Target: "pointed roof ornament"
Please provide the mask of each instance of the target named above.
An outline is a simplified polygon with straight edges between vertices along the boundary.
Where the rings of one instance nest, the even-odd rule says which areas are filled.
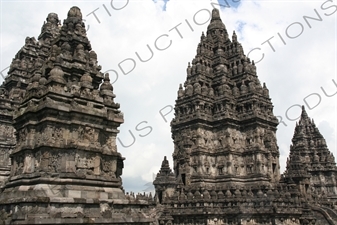
[[[169,164],[169,163],[166,156],[165,156],[162,162],[161,168],[160,171],[161,175],[163,173],[168,175],[169,173],[170,175],[171,170]]]
[[[221,22],[220,14],[218,9],[214,8],[212,11],[212,17],[211,22],[215,21],[216,20],[220,20]]]
[[[205,37],[205,36],[204,32],[202,32],[201,39],[202,41]]]
[[[302,109],[301,118],[300,120],[307,120],[308,118],[308,116],[306,112],[305,107],[306,106],[302,105]]]
[[[82,14],[80,8],[76,6],[73,6],[68,12],[67,18],[68,16],[68,18],[71,17],[75,17],[81,20],[82,20]]]
[[[232,40],[232,42],[237,42],[237,36],[235,32],[236,31],[233,31]]]
[[[113,87],[110,82],[109,73],[106,73],[104,77],[104,81],[100,88],[100,90],[108,90],[113,91]]]
[[[219,36],[220,34],[224,32],[225,33],[225,37],[228,38],[227,36],[228,36],[226,29],[226,28],[220,17],[220,14],[218,9],[213,9],[212,12],[212,18],[210,23],[207,28],[207,34],[210,34],[210,31],[213,34],[218,33]],[[222,30],[222,32],[215,32],[215,30]]]

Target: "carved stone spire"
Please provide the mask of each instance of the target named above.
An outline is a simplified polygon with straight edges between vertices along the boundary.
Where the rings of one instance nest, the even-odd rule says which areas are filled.
[[[160,169],[159,173],[157,174],[155,179],[153,183],[155,187],[156,191],[156,201],[161,204],[164,200],[165,195],[167,197],[171,197],[176,183],[174,174],[173,173],[169,165],[169,163],[166,157],[167,156],[165,156]]]
[[[12,161],[11,172],[0,196],[0,209],[5,210],[12,213],[12,222],[35,224],[32,218],[40,218],[43,213],[44,224],[54,224],[56,217],[62,224],[99,223],[109,220],[120,224],[133,217],[133,213],[113,215],[113,203],[127,201],[123,191],[121,178],[124,158],[117,150],[116,139],[118,128],[124,121],[118,105],[113,101],[114,95],[108,74],[103,78],[100,67],[97,63],[97,54],[92,51],[90,43],[87,37],[80,9],[74,6],[68,12],[68,16],[60,29],[57,14],[49,14],[47,20],[43,27],[39,40],[42,45],[35,43],[33,39],[26,40],[25,48],[18,53],[17,60],[21,60],[22,66],[12,68],[10,77],[14,77],[15,70],[21,71],[18,75],[27,77],[27,91],[21,93],[13,116],[17,142],[10,156]],[[29,60],[40,58],[42,61],[37,68],[29,69]],[[30,50],[32,46],[41,46],[43,54]],[[9,87],[14,84],[9,79],[5,84]],[[36,56],[28,58],[24,55],[36,53]],[[138,222],[147,222],[145,218],[140,217]],[[24,85],[18,80],[15,84],[20,84],[19,89]],[[125,207],[124,202],[117,207]],[[34,209],[29,203],[34,202]],[[21,218],[22,214],[26,216]]]
[[[32,37],[26,37],[24,45],[17,53],[13,59],[9,69],[8,74],[0,88],[1,97],[0,98],[0,117],[2,118],[0,122],[0,165],[0,183],[6,179],[9,175],[11,163],[9,157],[16,144],[16,139],[14,134],[15,130],[13,126],[13,116],[15,111],[23,99],[26,93],[32,86],[32,77],[37,73],[41,76],[41,69],[47,56],[46,53],[50,51],[50,45],[44,44]],[[37,93],[36,85],[39,86],[35,79],[34,88],[33,88]],[[57,14],[53,14],[51,17],[57,18]]]
[[[207,29],[207,35],[201,38],[196,55],[192,62],[192,66],[188,65],[185,89],[180,86],[175,107],[175,117],[172,122],[172,136],[175,144],[173,156],[174,162],[174,168],[177,179],[182,181],[187,187],[190,185],[203,186],[201,180],[207,178],[210,185],[212,178],[215,185],[220,187],[226,184],[232,184],[230,180],[223,181],[220,177],[227,176],[238,177],[238,182],[234,185],[254,185],[253,180],[266,184],[277,182],[280,178],[278,154],[275,133],[278,122],[273,113],[273,106],[269,97],[269,92],[265,84],[262,86],[257,76],[255,67],[245,55],[235,33],[232,42],[228,37],[226,29],[220,18],[219,11],[215,8],[212,12],[212,19]],[[222,162],[223,166],[216,167],[218,162]],[[195,159],[201,163],[191,163]]]
[[[291,179],[301,186],[302,194],[311,197],[313,190],[319,191],[320,190],[325,190],[327,195],[333,196],[337,194],[337,187],[335,178],[337,174],[337,169],[335,159],[333,155],[329,150],[327,146],[324,138],[316,126],[313,120],[310,119],[303,105],[300,120],[296,125],[294,134],[290,148],[290,153],[286,170],[284,174],[284,181],[288,182]],[[310,183],[306,182],[308,178],[318,176],[317,179],[312,178]],[[335,188],[326,188],[329,186],[333,187]],[[310,188],[311,193],[308,192]],[[320,181],[324,180],[324,182]]]
[[[172,173],[172,171],[169,165],[169,163],[165,155],[163,162],[162,160],[162,163],[161,168],[159,172],[161,174],[168,175]]]

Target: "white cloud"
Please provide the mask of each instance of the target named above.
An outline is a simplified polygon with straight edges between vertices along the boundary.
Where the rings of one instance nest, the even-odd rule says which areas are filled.
[[[169,121],[165,123],[159,112],[167,105],[174,105],[179,84],[185,82],[187,62],[191,61],[195,55],[202,31],[206,31],[208,23],[199,26],[193,21],[201,22],[207,20],[207,11],[212,9],[209,1],[191,1],[171,0],[167,2],[166,11],[162,11],[163,1],[142,0],[142,1],[131,0],[125,9],[115,10],[111,8],[110,1],[94,2],[64,1],[60,3],[55,1],[21,2],[1,2],[1,68],[7,67],[18,50],[22,47],[26,36],[38,36],[42,24],[49,12],[56,12],[61,20],[65,19],[69,8],[74,5],[79,6],[89,28],[88,35],[93,48],[98,53],[98,59],[104,71],[112,69],[118,73],[118,80],[114,85],[114,91],[125,115],[125,123],[121,125],[119,137],[129,143],[132,141],[129,130],[135,134],[137,144],[125,149],[119,144],[119,150],[126,158],[123,176],[131,187],[138,187],[130,179],[137,181],[141,178],[145,183],[150,181],[153,172],[157,173],[164,155],[168,156],[172,168],[172,159],[173,145],[170,133]],[[319,124],[327,121],[333,131],[328,142],[331,151],[336,155],[336,96],[326,97],[320,87],[326,88],[330,93],[334,93],[337,89],[332,82],[332,78],[336,80],[336,13],[330,16],[325,15],[333,12],[333,8],[322,10],[322,2],[312,1],[242,1],[239,8],[226,8],[221,10],[221,16],[231,37],[233,30],[241,29],[237,34],[246,54],[253,48],[259,47],[262,51],[255,51],[251,58],[257,60],[261,57],[261,53],[265,54],[264,59],[256,65],[260,81],[267,83],[274,106],[274,114],[283,118],[284,124],[279,124],[277,134],[281,155],[281,168],[284,168],[295,123],[286,118],[285,111],[294,104],[305,105],[304,98],[313,93],[318,93],[321,97],[321,103],[311,111],[307,106],[307,113]],[[124,76],[117,64],[130,57],[136,61],[135,70]],[[172,44],[167,50],[159,51],[155,46],[155,40],[162,34],[167,34],[166,40],[157,44],[163,46],[168,45],[171,39]],[[145,120],[152,129],[151,133],[144,137],[138,136],[146,134],[148,130],[136,131],[136,125]],[[147,62],[140,62],[135,53],[137,52],[144,57],[149,56],[148,44],[154,52],[153,58]],[[305,21],[303,16],[315,17],[315,8],[322,18],[322,21],[309,20],[312,28]],[[291,39],[287,36],[295,35],[300,27],[299,23],[303,26],[303,32],[299,37]],[[86,16],[97,8],[96,14],[100,21],[100,24],[93,15]],[[296,106],[290,110],[289,116],[296,116]],[[275,53],[267,43],[262,44],[273,36],[270,42],[274,47]],[[173,29],[177,24],[182,37]],[[194,32],[187,25],[186,20],[192,25]],[[110,72],[111,80],[115,78],[114,72]],[[105,11],[103,4],[107,7],[111,16]],[[120,1],[116,7],[121,7],[124,1]],[[281,40],[278,33],[283,37],[286,45]],[[173,111],[166,118],[172,118]],[[314,101],[313,97],[308,100]],[[139,189],[143,188],[141,183]]]

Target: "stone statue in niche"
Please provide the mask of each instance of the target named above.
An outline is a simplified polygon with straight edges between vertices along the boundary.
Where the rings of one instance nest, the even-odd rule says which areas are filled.
[[[205,140],[202,132],[199,128],[197,131],[197,136],[198,144],[197,142],[198,146],[204,147],[205,145]]]
[[[72,58],[71,51],[71,47],[68,42],[64,42],[61,46],[61,50],[62,56],[68,59],[71,59]]]
[[[70,21],[70,22],[67,23],[69,24],[65,24],[62,26],[66,26],[68,30],[68,34],[72,34],[74,31],[74,23]]]
[[[330,179],[331,177],[331,182],[335,187],[337,183],[337,181],[334,173],[332,173]],[[335,192],[335,194],[336,194],[336,193]]]
[[[196,67],[196,72],[199,73],[201,72],[201,66],[200,62],[197,62]]]
[[[14,175],[19,175],[23,173],[24,161],[23,155],[21,154],[17,156],[15,156],[17,157],[13,159],[14,161],[14,169],[13,171]]]
[[[231,148],[232,146],[235,150],[236,149],[240,147],[239,140],[240,142],[239,137],[238,131],[235,130],[231,132],[231,137],[233,145],[232,143]]]
[[[248,87],[249,87],[249,91],[251,92],[255,92],[256,88],[255,89],[255,85],[253,81],[251,82],[249,82]]]
[[[262,142],[262,138],[264,135],[264,130],[260,128],[256,128],[253,132],[254,136],[254,142],[256,146],[260,146],[261,148]]]
[[[27,128],[24,128],[20,130],[18,134],[18,142],[22,144],[23,144],[24,141],[25,143],[27,136]]]
[[[102,170],[109,176],[113,178],[116,178],[117,162],[114,158],[114,160],[108,159],[104,159],[103,157],[102,162]]]
[[[208,96],[211,97],[215,96],[214,95],[214,89],[211,87],[210,86]]]
[[[74,33],[81,36],[85,36],[86,35],[85,30],[81,25],[82,24],[78,23],[75,25],[75,28]]]
[[[103,97],[103,101],[105,105],[113,105],[114,101],[112,96],[106,95]],[[97,90],[93,90],[92,94],[93,93],[94,100],[95,99],[99,98],[99,94],[97,91],[97,96],[95,95],[95,91]]]
[[[232,90],[232,94],[235,96],[238,96],[239,94],[239,89],[235,84]]]
[[[93,159],[93,171],[94,175],[100,175],[101,171],[100,168],[101,162],[101,158],[99,156],[95,156]]]
[[[73,94],[75,96],[79,97],[80,95],[80,86],[73,84],[71,87],[71,94]]]
[[[59,160],[60,160],[62,156],[61,153],[56,154],[55,152],[54,155],[53,153],[50,159],[50,167],[49,167],[51,172],[58,172],[60,163]]]
[[[51,49],[51,53],[49,59],[49,60],[54,61],[56,61],[57,56],[60,54],[61,50],[61,48],[56,45],[53,45]]]
[[[79,96],[87,98],[91,98],[92,96],[91,92],[89,88],[85,87],[81,92],[81,95]]]
[[[46,172],[50,170],[49,165],[50,155],[49,151],[46,151],[42,153],[41,158],[40,165],[40,169],[41,171],[45,171]]]
[[[213,140],[213,135],[211,131],[204,131],[204,139],[205,145],[211,147],[209,146],[213,146],[213,142],[212,138]]]
[[[227,146],[232,147],[234,143],[233,140],[233,138],[231,136],[231,130],[227,129],[224,133],[225,143],[222,144],[225,146]]]
[[[195,94],[201,94],[201,85],[197,82],[193,85],[194,93]]]
[[[226,147],[228,145],[226,137],[224,134],[220,134],[220,137],[218,138],[218,142],[221,148],[222,147]]]
[[[87,159],[79,156],[80,155],[76,154],[75,159],[76,167],[79,169],[83,169],[87,168]]]
[[[239,74],[243,72],[243,66],[241,62],[239,62],[238,68],[238,72]]]
[[[226,83],[225,82],[222,86],[222,89],[225,95],[226,95],[231,93],[231,90],[228,84]]]
[[[92,50],[92,51],[89,52],[90,64],[90,65],[97,66],[97,56],[96,52]]]
[[[203,95],[207,95],[208,93],[208,89],[206,85],[204,83],[201,88],[201,92]]]
[[[318,156],[316,150],[314,153],[314,162],[317,163],[320,161],[320,157]]]
[[[23,168],[23,173],[30,173],[34,172],[35,164],[35,159],[32,153],[31,152],[27,152],[25,156]]]
[[[80,60],[81,61],[85,62],[86,60],[86,56],[83,45],[81,44],[77,45],[77,46],[75,50],[74,56],[75,58]]]
[[[241,94],[246,94],[248,91],[247,85],[246,87],[244,80],[243,82],[242,80],[242,83],[240,87],[241,91]]]
[[[42,67],[44,62],[41,58],[37,58],[34,64],[34,67],[39,69],[40,68]]]
[[[236,64],[236,62],[232,69],[233,75],[234,76],[236,76],[238,73],[238,68]]]
[[[191,84],[187,84],[185,91],[185,93],[188,97],[189,96],[193,95],[193,86]]]
[[[21,70],[26,70],[28,65],[27,61],[24,57],[22,60],[21,58],[20,67]]]
[[[116,145],[116,141],[115,137],[112,136],[108,138],[106,142],[107,143],[103,145],[103,153],[105,154],[109,154],[113,152],[117,152]]]
[[[233,158],[233,164],[232,164],[234,168],[234,174],[236,175],[240,175],[240,167],[239,163],[238,156],[235,155]]]

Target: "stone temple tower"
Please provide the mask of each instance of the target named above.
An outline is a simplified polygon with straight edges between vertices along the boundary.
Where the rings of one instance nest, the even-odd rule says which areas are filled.
[[[278,122],[273,113],[273,107],[265,84],[261,85],[256,73],[255,63],[245,56],[241,45],[238,41],[234,31],[230,41],[225,25],[221,21],[218,10],[213,10],[211,22],[208,27],[206,36],[202,34],[196,55],[191,64],[188,65],[186,82],[179,87],[178,96],[175,108],[175,117],[172,122],[172,135],[174,142],[174,151],[173,155],[175,176],[185,185],[199,187],[209,184],[216,187],[226,185],[238,185],[247,187],[257,184],[271,184],[277,182],[280,178],[279,163],[279,152],[276,143],[275,133]]]
[[[310,119],[307,114],[303,106],[301,117],[299,121],[296,125],[289,156],[285,173],[283,175],[282,181],[296,183],[299,187],[303,195],[313,202],[322,201],[326,203],[330,201],[330,204],[337,204],[337,184],[336,186],[337,169],[335,159],[333,155],[329,150],[327,146],[324,138],[316,126],[314,120]]]
[[[10,155],[11,163],[4,162],[4,165],[11,168],[8,179],[4,182],[0,196],[0,215],[2,220],[12,224],[86,224],[90,223],[107,224],[149,224],[150,219],[141,214],[148,209],[148,203],[145,197],[141,200],[130,199],[124,194],[121,177],[124,157],[117,151],[116,142],[117,129],[123,121],[123,115],[119,109],[119,104],[114,102],[115,95],[108,74],[103,75],[97,61],[97,55],[92,49],[87,36],[80,9],[72,6],[61,27],[58,17],[55,13],[49,14],[37,42],[34,38],[27,38],[25,45],[13,61],[9,74],[1,88],[4,96],[12,105],[5,122],[10,129],[15,129],[16,138],[14,147],[7,149],[6,153]]]

